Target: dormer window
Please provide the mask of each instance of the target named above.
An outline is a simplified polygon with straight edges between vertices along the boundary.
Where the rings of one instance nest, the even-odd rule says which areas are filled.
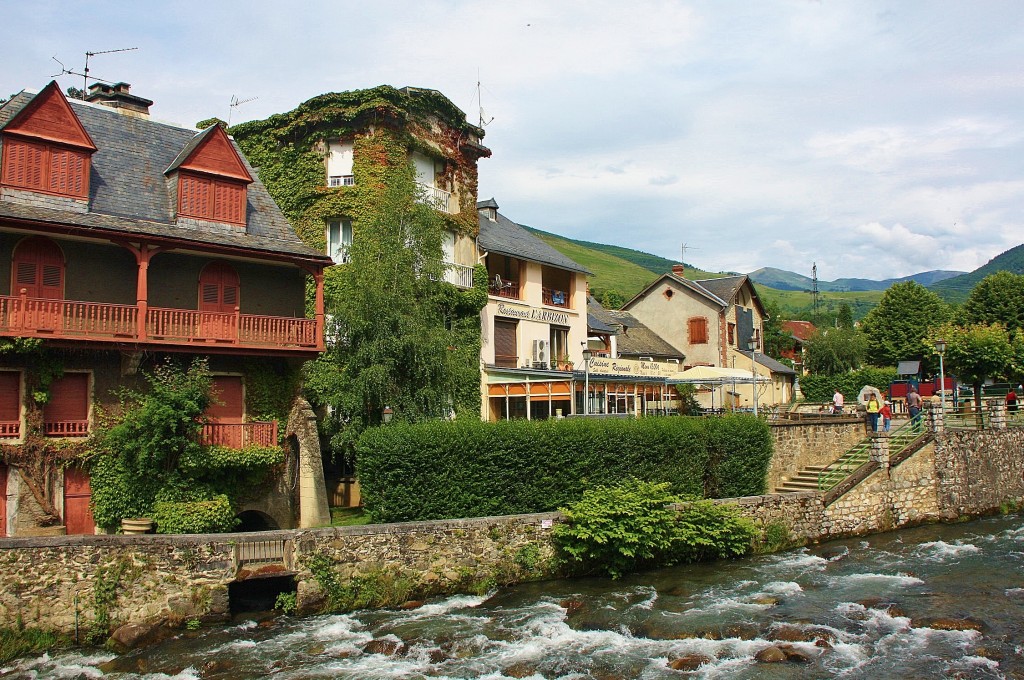
[[[13,188],[87,200],[89,191],[90,156],[97,148],[55,82],[51,82],[2,128],[3,151],[0,184]]]
[[[182,172],[179,176],[179,198],[178,215],[186,217],[244,225],[246,213],[246,185],[239,181],[217,178]]]
[[[177,171],[177,213],[180,217],[226,223],[242,226],[246,226],[247,186],[253,179],[227,134],[219,125],[214,125],[200,133],[182,150],[166,172],[174,182],[174,172]]]

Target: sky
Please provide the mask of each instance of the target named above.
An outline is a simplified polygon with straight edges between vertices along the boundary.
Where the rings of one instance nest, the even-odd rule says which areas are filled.
[[[81,76],[59,75],[63,67],[81,74],[87,52],[139,48],[91,56],[90,76],[132,84],[132,93],[154,100],[153,118],[191,125],[214,115],[237,123],[291,110],[314,95],[384,85],[437,88],[478,123],[482,108],[490,157],[479,161],[479,198],[495,198],[506,218],[567,237],[624,246],[679,260],[684,243],[686,263],[711,271],[749,272],[769,266],[809,275],[815,262],[820,280],[850,277],[882,279],[938,269],[970,271],[1024,240],[1024,1],[911,0],[709,0],[705,2],[642,0],[397,1],[79,2],[0,0],[5,29],[0,46],[0,96],[45,86],[56,75],[62,87],[83,85]]]

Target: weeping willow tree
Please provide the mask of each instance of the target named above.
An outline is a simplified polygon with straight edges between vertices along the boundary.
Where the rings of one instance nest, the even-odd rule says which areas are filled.
[[[359,197],[351,196],[353,231],[348,263],[330,268],[325,290],[329,348],[308,372],[306,387],[319,403],[328,405],[331,416],[328,429],[335,452],[348,451],[363,428],[381,423],[385,407],[391,408],[397,419],[409,421],[460,416],[479,418],[479,310],[486,302],[486,273],[478,270],[474,290],[462,291],[445,282],[442,240],[447,224],[420,189],[403,146],[389,143],[386,135],[361,140],[364,156],[375,150],[374,178],[355,178]]]

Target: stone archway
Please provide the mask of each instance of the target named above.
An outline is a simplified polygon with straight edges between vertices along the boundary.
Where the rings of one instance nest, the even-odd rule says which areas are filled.
[[[267,514],[258,510],[245,510],[236,515],[241,522],[235,530],[238,532],[256,532],[277,530],[281,528],[274,518]]]

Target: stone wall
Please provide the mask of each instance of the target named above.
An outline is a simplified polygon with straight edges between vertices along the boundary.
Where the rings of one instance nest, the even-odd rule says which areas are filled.
[[[314,610],[325,595],[314,564],[327,563],[340,582],[385,573],[402,576],[423,593],[443,593],[558,576],[550,530],[562,518],[556,513],[534,515],[205,536],[90,536],[0,539],[0,627],[23,625],[66,631],[89,630],[106,611],[113,625],[157,619],[173,622],[225,619],[229,612],[229,583],[255,575],[295,575],[300,608]],[[793,542],[813,542],[886,530],[928,521],[997,511],[1004,502],[1024,500],[1024,431],[1000,430],[979,432],[946,432],[893,468],[880,448],[872,455],[880,467],[831,504],[818,492],[758,496],[718,501],[738,503],[742,513],[762,526],[785,525]],[[104,603],[103,591],[114,594]]]
[[[774,452],[768,468],[766,487],[770,493],[783,482],[785,477],[808,465],[826,465],[834,461],[856,443],[866,437],[863,419],[829,416],[812,420],[779,421],[771,424]]]

